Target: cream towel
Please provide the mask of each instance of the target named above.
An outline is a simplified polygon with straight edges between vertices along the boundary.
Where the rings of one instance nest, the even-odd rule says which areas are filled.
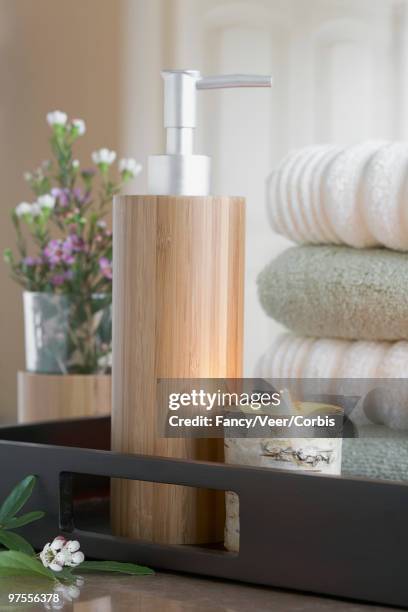
[[[334,338],[391,341],[408,339],[408,254],[382,249],[369,249],[359,250],[341,246],[306,246],[290,248],[275,259],[258,276],[258,288],[260,301],[266,313],[299,335]]]
[[[406,204],[408,188],[408,142],[369,141],[364,143],[343,149],[329,145],[314,146],[290,152],[271,175],[267,184],[268,213],[273,229],[298,243],[330,244],[345,244],[356,248],[383,246],[397,250],[408,250],[408,210]]]
[[[304,379],[308,378],[325,379],[366,379],[397,378],[408,379],[408,342],[402,341],[395,343],[304,338],[285,333],[278,336],[264,355],[259,360],[255,370],[255,377],[267,379],[289,378]],[[389,390],[376,390],[374,395],[364,406],[364,413],[360,419],[360,423],[368,420],[391,428],[408,430],[408,406],[407,385],[395,386]],[[334,380],[332,393],[339,391]],[[301,380],[298,387],[302,386]]]

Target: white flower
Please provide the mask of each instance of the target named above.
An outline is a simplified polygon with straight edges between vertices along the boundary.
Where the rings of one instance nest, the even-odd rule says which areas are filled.
[[[102,148],[92,153],[92,161],[97,165],[103,164],[110,165],[115,161],[116,157],[116,152],[106,148]]]
[[[140,173],[142,169],[142,165],[137,162],[134,158],[122,158],[119,162],[119,169],[120,173],[126,172],[130,174],[134,177]]]
[[[55,572],[57,572],[62,571],[63,567],[64,566],[60,564],[55,561],[49,563],[48,568]]]
[[[80,549],[80,544],[78,541],[74,540],[73,541],[69,541],[66,543],[66,547],[70,553],[74,553]]]
[[[44,547],[39,556],[44,566],[47,567],[49,563],[49,560],[51,547],[50,543],[47,543]]]
[[[15,210],[16,216],[20,217],[26,214],[30,214],[31,212],[31,204],[26,202],[22,202],[16,206]]]
[[[31,206],[31,208],[30,212],[33,217],[36,217],[40,215],[42,210],[40,205],[38,202],[34,202]]]
[[[43,207],[38,200],[32,204],[26,202],[22,202],[15,208],[15,212],[18,217],[25,215],[31,215],[32,217],[36,217],[40,215]]]
[[[80,165],[80,163],[78,159],[74,159],[73,161],[72,159],[72,164],[71,164],[73,169],[78,169]]]
[[[71,559],[71,565],[75,565],[74,566],[81,564],[84,561],[85,557],[83,553],[83,552],[78,550],[78,551],[73,553]]]
[[[69,564],[71,560],[71,554],[64,546],[60,551],[56,553],[53,562],[56,563],[62,567]]]
[[[45,194],[43,195],[38,197],[37,202],[41,209],[53,209],[55,205],[56,199],[55,197],[50,194]]]
[[[57,536],[50,545],[51,549],[54,551],[58,551],[62,549],[66,542],[66,539],[62,536]]]
[[[63,536],[59,536],[54,539],[52,543],[47,543],[44,547],[40,554],[40,558],[44,566],[47,567],[56,572],[61,571],[64,566],[75,567],[83,562],[85,558],[83,553],[79,550],[80,546],[79,542],[75,540],[71,541],[67,541]]]
[[[78,134],[78,135],[82,135],[85,133],[86,129],[86,125],[83,119],[73,119],[72,121],[72,125],[76,130]]]
[[[49,543],[46,544],[40,554],[40,558],[42,562],[45,567],[57,572],[62,570],[64,563],[58,562],[56,557],[59,553],[56,554],[55,547],[59,545],[54,541],[51,544]]]
[[[25,172],[23,175],[24,180],[28,181],[27,182],[32,180],[33,177],[31,172]]]
[[[50,126],[59,125],[63,126],[66,124],[67,120],[67,114],[61,111],[55,110],[57,111],[49,112],[47,115],[47,121]]]

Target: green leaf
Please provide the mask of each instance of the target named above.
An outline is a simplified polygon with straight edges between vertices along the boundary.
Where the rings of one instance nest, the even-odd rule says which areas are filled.
[[[153,570],[147,567],[138,565],[131,563],[124,563],[112,561],[83,561],[75,570],[81,572],[86,571],[115,572],[134,575],[150,575],[155,574]]]
[[[11,249],[10,248],[6,248],[3,252],[4,261],[9,264],[12,264],[13,262],[13,254]]]
[[[26,576],[38,576],[38,574],[33,572],[32,570],[22,569],[24,568],[9,567],[11,568],[4,567],[0,567],[0,578],[3,577]]]
[[[1,544],[10,550],[23,552],[28,555],[34,555],[35,551],[29,542],[25,540],[22,536],[16,533],[10,532],[4,530],[0,530],[0,544]]]
[[[36,481],[36,476],[30,475],[25,478],[13,489],[0,508],[0,525],[4,525],[11,518],[23,507],[31,495]]]
[[[12,575],[19,575],[23,572],[27,575],[40,576],[53,580],[56,580],[56,575],[50,570],[44,567],[43,564],[34,557],[28,555],[22,552],[13,550],[0,552],[0,573],[3,572],[12,576],[11,572],[16,572]]]
[[[7,521],[4,527],[7,529],[13,529],[21,527],[35,521],[42,519],[46,514],[42,511],[35,511],[24,514],[18,517],[13,517]]]

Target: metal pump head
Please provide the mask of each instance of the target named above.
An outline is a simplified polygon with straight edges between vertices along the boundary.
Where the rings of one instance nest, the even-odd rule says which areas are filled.
[[[196,125],[196,94],[199,89],[210,89],[244,87],[271,87],[273,79],[269,76],[245,75],[225,75],[202,77],[199,71],[191,70],[166,70],[161,73],[164,80],[164,126],[166,130],[166,155],[155,155],[150,157],[148,163],[148,189],[150,194],[163,195],[210,195],[210,158],[202,155],[193,155],[193,138]]]

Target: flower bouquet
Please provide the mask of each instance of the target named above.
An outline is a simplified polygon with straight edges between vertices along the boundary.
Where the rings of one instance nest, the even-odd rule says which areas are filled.
[[[10,267],[12,278],[24,287],[24,309],[26,337],[26,367],[29,372],[69,374],[98,374],[110,372],[111,354],[112,233],[105,220],[113,196],[119,192],[124,183],[136,176],[142,168],[134,159],[120,159],[115,180],[112,175],[112,167],[116,159],[116,152],[103,148],[92,154],[93,167],[81,168],[80,163],[73,155],[73,144],[86,132],[83,119],[69,119],[65,113],[56,111],[47,114],[47,121],[51,129],[50,141],[53,159],[45,161],[34,172],[26,173],[24,177],[34,194],[34,202],[21,202],[12,212],[12,220],[17,236],[17,255],[7,248],[4,257]]]

